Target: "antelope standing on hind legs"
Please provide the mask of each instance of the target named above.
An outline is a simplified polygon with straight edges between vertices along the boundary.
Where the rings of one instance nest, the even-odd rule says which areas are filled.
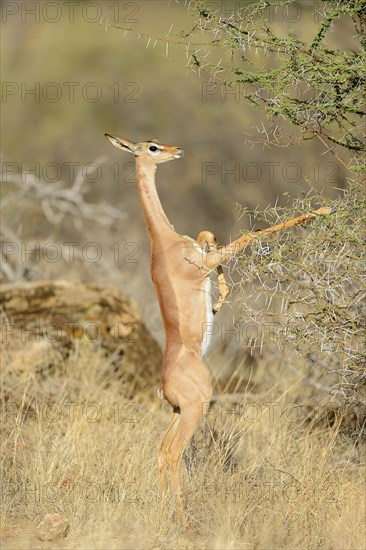
[[[263,230],[246,234],[226,246],[217,248],[214,235],[207,231],[201,232],[196,240],[177,234],[165,214],[158,196],[155,183],[155,172],[158,164],[182,157],[184,153],[179,147],[161,144],[158,139],[137,143],[124,138],[105,134],[108,140],[117,148],[135,155],[138,187],[151,247],[151,275],[159,302],[166,338],[166,349],[164,355],[161,382],[159,393],[173,408],[173,418],[158,448],[159,469],[161,489],[165,494],[169,481],[182,512],[183,506],[180,490],[179,471],[183,452],[197,428],[210,401],[212,393],[210,377],[203,360],[207,347],[204,328],[212,321],[214,313],[220,309],[228,294],[227,286],[220,266],[229,260],[259,236],[267,235],[311,220],[322,214],[328,214],[331,210],[326,207],[310,212]],[[220,296],[218,302],[212,306],[210,291],[210,272],[218,269]]]

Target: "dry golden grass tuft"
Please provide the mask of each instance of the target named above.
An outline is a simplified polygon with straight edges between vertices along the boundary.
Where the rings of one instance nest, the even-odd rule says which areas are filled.
[[[155,448],[169,420],[170,408],[158,399],[142,402],[130,402],[120,391],[124,384],[106,387],[101,378],[103,354],[91,346],[81,344],[67,360],[55,361],[52,374],[40,368],[30,372],[4,370],[3,406],[2,471],[3,486],[2,515],[3,539],[8,549],[33,548],[184,548],[237,549],[294,548],[365,549],[365,481],[361,442],[353,439],[340,429],[341,421],[336,418],[332,426],[310,423],[304,407],[298,405],[306,395],[300,384],[294,384],[285,370],[276,373],[282,380],[281,390],[274,383],[259,395],[245,394],[240,402],[232,403],[219,396],[192,442],[183,462],[184,494],[187,512],[184,525],[176,516],[172,500],[168,499],[166,512],[161,509]],[[47,513],[60,513],[67,517],[71,525],[66,538],[45,543],[37,539],[34,528]]]

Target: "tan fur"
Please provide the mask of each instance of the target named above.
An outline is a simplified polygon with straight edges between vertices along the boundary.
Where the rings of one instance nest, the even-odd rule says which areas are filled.
[[[265,230],[244,235],[229,245],[217,249],[215,236],[207,230],[199,234],[197,241],[177,234],[164,213],[155,186],[156,165],[184,155],[180,148],[160,143],[157,139],[139,143],[106,134],[107,139],[117,148],[133,153],[136,158],[136,167],[139,193],[151,246],[151,274],[161,310],[166,338],[166,347],[163,363],[160,393],[174,409],[172,422],[158,446],[159,467],[161,488],[165,493],[169,480],[182,511],[183,507],[180,495],[179,472],[183,452],[201,420],[210,401],[212,392],[210,376],[200,354],[207,314],[206,279],[214,269],[218,269],[220,297],[212,309],[219,311],[229,292],[221,266],[260,235],[266,235],[314,219],[317,215],[329,213],[329,208],[322,208],[313,213],[308,213]],[[148,149],[152,146],[161,148],[154,154]]]

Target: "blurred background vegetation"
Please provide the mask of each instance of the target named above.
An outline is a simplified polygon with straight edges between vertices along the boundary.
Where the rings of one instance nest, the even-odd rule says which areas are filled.
[[[185,456],[189,475],[184,471],[190,528],[188,536],[178,529],[173,509],[161,515],[153,451],[172,411],[154,395],[158,381],[147,367],[144,381],[150,391],[138,392],[125,373],[116,372],[116,359],[80,338],[64,357],[55,349],[29,367],[33,355],[15,338],[3,349],[2,404],[4,408],[3,475],[6,486],[3,512],[4,536],[9,548],[35,547],[33,523],[57,505],[70,520],[71,529],[64,547],[123,547],[252,548],[364,548],[363,474],[365,461],[365,220],[363,174],[348,169],[363,159],[341,147],[332,151],[320,139],[298,140],[290,147],[265,142],[277,126],[284,135],[294,136],[294,127],[282,115],[269,122],[263,109],[218,84],[230,73],[237,80],[248,77],[231,69],[248,67],[259,75],[276,67],[277,59],[267,57],[254,45],[240,58],[241,37],[235,28],[237,8],[249,7],[263,33],[263,9],[275,34],[292,44],[310,43],[322,27],[320,47],[347,52],[361,50],[352,18],[342,13],[328,26],[327,9],[359,8],[362,0],[247,2],[124,1],[32,2],[2,2],[1,66],[2,74],[1,185],[2,283],[62,279],[115,287],[136,299],[144,322],[163,347],[164,333],[149,270],[150,250],[130,159],[104,140],[105,131],[137,141],[155,138],[184,148],[185,157],[157,169],[158,190],[165,210],[178,232],[195,237],[203,229],[214,231],[220,243],[227,243],[243,231],[264,226],[326,203],[335,207],[333,216],[255,244],[226,271],[233,288],[228,302],[217,316],[217,331],[207,363],[213,378],[216,401]],[[134,504],[105,497],[108,488],[132,482],[137,486]],[[32,498],[31,487],[56,486],[56,499]],[[83,490],[94,483],[102,489],[103,501],[89,502]],[[102,413],[97,422],[82,413],[90,403]],[[145,346],[145,360],[160,365],[160,354]],[[69,403],[78,405],[73,421],[62,410]],[[131,361],[129,376],[138,383],[134,363],[144,366],[139,358]],[[55,422],[43,413],[54,406],[59,413]],[[337,73],[327,64],[329,81]],[[290,88],[282,106],[289,107]],[[268,496],[268,487],[275,487],[274,498]],[[332,107],[326,108],[333,125]]]
[[[236,2],[193,2],[149,1],[52,3],[4,2],[2,40],[2,145],[3,175],[2,190],[5,202],[2,212],[3,224],[28,246],[40,243],[41,253],[35,260],[27,278],[65,278],[116,286],[137,299],[144,321],[160,343],[164,342],[162,324],[149,272],[149,247],[133,174],[133,162],[112,148],[104,138],[105,131],[139,141],[157,136],[164,142],[178,145],[185,150],[185,158],[158,168],[158,188],[162,203],[177,232],[195,237],[203,228],[213,231],[221,243],[228,242],[244,230],[263,227],[271,220],[252,216],[249,212],[274,206],[294,208],[291,197],[306,197],[310,191],[324,203],[343,197],[349,176],[347,151],[337,149],[337,157],[318,139],[299,141],[292,147],[273,147],[249,138],[253,134],[265,136],[269,123],[263,110],[245,98],[246,93],[221,88],[212,77],[222,74],[213,68],[221,61],[226,69],[234,58],[237,37],[216,26],[221,17],[229,21],[243,4]],[[326,21],[325,2],[281,2],[271,4],[255,2],[245,4],[258,13],[259,28],[263,17],[270,17],[272,32],[308,42]],[[105,210],[92,209],[88,217],[77,207],[73,215],[52,216],[45,194],[60,183],[69,190],[81,176],[84,200],[93,205],[117,208],[107,224],[102,223]],[[326,47],[347,51],[358,47],[351,18],[341,14],[334,28],[327,28],[322,39]],[[42,246],[48,242],[75,243],[77,254],[73,262],[66,253],[57,262],[42,254]],[[245,50],[245,63],[257,71],[274,68],[277,62],[254,46]],[[14,188],[14,172],[23,173],[22,196],[6,202]],[[38,194],[25,186],[35,172],[46,185]],[[95,261],[89,260],[82,247],[96,242],[102,256]],[[235,322],[235,297],[232,293],[231,309],[227,306],[221,318],[229,324]],[[285,134],[294,135],[294,129],[283,115],[274,120]],[[237,347],[232,338],[225,336],[225,346],[219,338],[216,343],[222,347]],[[220,46],[206,60],[206,49],[220,40]],[[311,206],[311,201],[297,202],[298,211]],[[284,217],[290,213],[286,209],[273,214]],[[242,287],[238,299],[239,305],[247,289]],[[217,368],[222,369],[222,356],[218,354]],[[208,22],[208,30],[202,27],[202,21]]]
[[[158,173],[159,191],[164,208],[178,232],[195,236],[203,229],[213,230],[220,242],[226,242],[251,225],[248,216],[237,222],[236,202],[251,209],[286,203],[285,191],[295,196],[308,191],[306,177],[329,198],[335,198],[345,186],[345,169],[318,141],[304,142],[300,147],[272,149],[245,143],[247,134],[266,120],[264,114],[243,98],[228,93],[223,102],[219,91],[203,99],[203,88],[210,79],[204,70],[198,75],[187,69],[185,48],[178,44],[155,43],[155,38],[164,38],[164,34],[191,28],[197,14],[184,1],[114,2],[104,1],[61,4],[59,11],[46,2],[40,2],[33,15],[30,2],[3,3],[2,54],[1,58],[3,85],[2,161],[17,163],[16,167],[32,170],[37,162],[46,172],[46,181],[55,177],[56,171],[47,163],[56,163],[65,181],[71,185],[71,162],[78,168],[105,157],[95,181],[90,177],[88,198],[94,201],[109,201],[127,214],[126,218],[101,231],[95,223],[85,222],[81,232],[66,221],[49,229],[43,215],[20,204],[4,213],[11,218],[11,227],[27,240],[52,238],[64,242],[70,240],[100,243],[105,253],[102,262],[80,266],[49,263],[43,266],[48,277],[73,276],[118,285],[136,298],[149,319],[154,318],[160,331],[148,268],[149,252],[143,218],[131,172],[131,161],[112,149],[103,136],[105,132],[120,134],[134,140],[142,140],[157,136],[163,141],[181,146],[185,151],[184,160],[161,167]],[[316,27],[312,2],[298,2],[302,14],[295,21],[283,11],[278,15],[277,29],[284,34],[290,27],[300,37],[308,38]],[[116,241],[138,243],[138,263],[113,263],[113,253],[107,248]],[[338,32],[334,41],[345,48],[353,43],[349,32]],[[234,1],[218,5],[229,11],[238,5]],[[217,168],[210,165],[207,177],[203,177],[205,163],[217,163]],[[228,171],[238,169],[239,164],[240,178]],[[126,32],[113,25],[133,29]],[[297,163],[296,167],[287,167],[289,162]]]

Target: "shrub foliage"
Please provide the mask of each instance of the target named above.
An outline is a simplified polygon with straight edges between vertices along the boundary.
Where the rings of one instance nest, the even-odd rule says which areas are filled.
[[[289,29],[285,35],[279,31],[278,14],[296,7],[293,0],[271,2],[262,1],[245,4],[238,10],[225,14],[215,2],[199,2],[195,7],[195,23],[189,30],[180,34],[187,47],[189,66],[195,70],[208,72],[212,81],[230,89],[241,87],[241,95],[257,107],[264,109],[270,123],[249,138],[252,143],[273,146],[288,146],[309,139],[316,139],[348,169],[350,177],[340,198],[333,202],[333,216],[323,217],[300,231],[280,235],[269,243],[260,240],[236,261],[234,270],[239,274],[244,317],[258,323],[260,346],[276,341],[280,348],[287,348],[283,358],[296,366],[289,349],[307,360],[308,378],[316,380],[322,366],[329,375],[326,386],[345,398],[347,403],[366,403],[365,394],[366,375],[365,360],[365,274],[365,197],[362,176],[365,146],[363,119],[365,114],[364,103],[366,27],[365,2],[356,0],[316,3],[313,14],[302,2],[303,15],[316,23],[316,31],[306,42]],[[309,183],[310,193],[306,196],[292,201],[289,208],[274,207],[263,212],[255,212],[254,217],[261,225],[274,223],[328,202]],[[351,31],[353,44],[351,49],[337,49],[331,46],[345,29]],[[290,135],[280,126],[285,123],[295,131]]]

